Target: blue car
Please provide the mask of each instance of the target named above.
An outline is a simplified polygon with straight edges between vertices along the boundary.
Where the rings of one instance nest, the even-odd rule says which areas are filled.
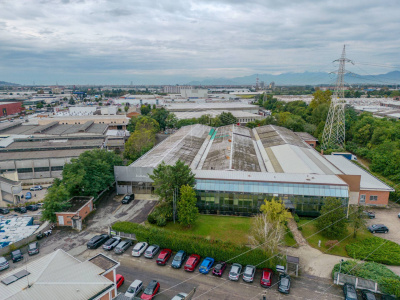
[[[187,256],[185,251],[181,250],[179,251],[178,251],[174,257],[174,258],[171,265],[172,265],[173,268],[177,269],[181,267]]]
[[[32,196],[31,192],[27,192],[25,198],[26,199],[28,200],[32,198]]]
[[[212,267],[214,263],[214,259],[209,257],[206,257],[202,262],[199,268],[199,272],[203,274],[208,274]]]

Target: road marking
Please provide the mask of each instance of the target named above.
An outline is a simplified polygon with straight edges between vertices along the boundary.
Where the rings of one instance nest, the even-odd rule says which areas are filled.
[[[112,214],[114,215],[119,209],[122,205],[122,202],[115,210]]]

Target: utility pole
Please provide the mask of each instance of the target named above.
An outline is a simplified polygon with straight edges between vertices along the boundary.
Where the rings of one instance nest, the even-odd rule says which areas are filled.
[[[354,63],[352,61],[346,58],[345,47],[344,45],[342,53],[341,58],[334,61],[339,61],[339,66],[336,85],[334,93],[332,97],[331,103],[325,125],[323,133],[322,142],[322,149],[325,150],[337,146],[344,147],[345,139],[345,110],[344,89],[344,75],[346,74],[345,67],[345,63],[348,62]]]

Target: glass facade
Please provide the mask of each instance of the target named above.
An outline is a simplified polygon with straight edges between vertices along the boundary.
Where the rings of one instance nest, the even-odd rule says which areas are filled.
[[[317,216],[323,204],[326,197],[333,197],[340,198],[345,206],[348,202],[348,190],[347,186],[324,185],[308,184],[302,184],[263,182],[236,181],[216,180],[210,180],[196,179],[196,191],[198,199],[197,205],[201,212],[215,214],[226,214],[249,215],[254,214],[259,212],[259,208],[265,199],[271,200],[273,197],[281,199],[288,208],[296,211],[297,215]]]

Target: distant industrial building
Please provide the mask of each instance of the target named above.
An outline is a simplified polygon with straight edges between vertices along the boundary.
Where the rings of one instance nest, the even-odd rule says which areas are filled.
[[[164,86],[163,88],[163,92],[169,94],[177,94],[181,93],[181,89],[191,89],[194,87],[190,86],[183,86],[176,85],[172,86]]]
[[[198,124],[184,127],[179,130],[129,166],[115,166],[115,175],[118,193],[154,193],[154,188],[149,175],[163,161],[167,164],[172,165],[179,159],[189,166],[195,175],[196,181],[197,205],[201,212],[217,214],[231,214],[248,215],[257,213],[264,199],[281,198],[288,209],[295,211],[300,215],[314,216],[318,214],[327,197],[336,197],[342,200],[343,205],[354,204],[360,202],[362,181],[368,182],[370,195],[378,199],[371,204],[382,205],[387,204],[389,193],[392,189],[368,173],[358,174],[352,169],[340,168],[335,165],[336,161],[330,161],[315,150],[300,137],[288,129],[272,125],[261,126],[253,129],[232,125],[215,128]]]
[[[184,112],[176,112],[174,113],[179,120],[182,119],[186,119],[199,118],[204,115],[208,115],[214,118],[219,115],[223,112],[229,112],[237,119],[237,123],[240,125],[244,125],[250,122],[254,122],[256,120],[261,120],[265,119],[265,117],[261,115],[247,112],[239,111],[216,111],[212,110],[210,111],[206,111]]]
[[[188,89],[182,88],[180,91],[181,97],[186,98],[207,98],[208,96],[208,90],[206,89],[191,89],[193,88]]]
[[[0,102],[0,117],[5,117],[11,115],[18,114],[22,112],[22,106],[20,102]]]
[[[257,114],[259,110],[258,106],[240,102],[234,101],[227,101],[223,102],[219,102],[197,103],[170,103],[164,108],[171,112],[187,112],[208,111],[240,111],[250,113]]]

